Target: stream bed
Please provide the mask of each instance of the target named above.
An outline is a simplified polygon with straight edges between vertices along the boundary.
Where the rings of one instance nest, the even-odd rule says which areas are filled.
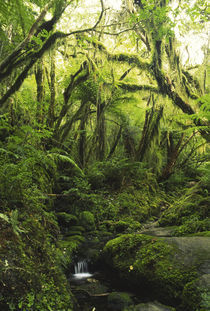
[[[90,272],[88,268],[88,264],[86,260],[82,260],[75,264],[74,269],[74,273],[71,274],[70,281],[72,293],[73,293],[76,300],[74,306],[74,311],[118,311],[122,310],[126,307],[136,304],[140,302],[136,296],[132,293],[127,292],[122,290],[122,288],[118,288],[115,283],[111,278],[111,276],[100,271],[98,272]]]

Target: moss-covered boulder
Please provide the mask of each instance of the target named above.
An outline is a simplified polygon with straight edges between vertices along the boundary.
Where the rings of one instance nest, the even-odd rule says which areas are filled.
[[[117,221],[111,220],[106,220],[101,223],[100,228],[101,231],[106,231],[110,232],[114,235],[124,233],[128,233],[140,231],[141,227],[141,224],[137,221],[136,221],[131,218],[127,218],[123,220],[115,220]]]
[[[146,303],[141,303],[133,307],[128,308],[124,311],[176,311],[175,308],[167,306],[164,305],[158,302],[150,302]]]
[[[80,225],[84,227],[86,230],[87,231],[94,231],[95,229],[95,220],[94,216],[91,212],[87,211],[83,211],[83,213],[82,211],[79,217],[79,221]]]
[[[198,242],[194,236],[192,240],[185,238],[159,238],[141,234],[126,234],[119,237],[108,242],[104,248],[103,253],[104,259],[106,263],[117,275],[121,283],[128,285],[137,291],[138,295],[146,296],[153,299],[158,299],[162,302],[173,306],[177,306],[182,310],[188,311],[202,310],[201,305],[203,289],[202,292],[196,282],[201,275],[206,272],[202,270],[203,264],[208,265],[208,260],[210,260],[210,254],[209,239],[204,237],[198,237],[203,240]],[[195,281],[194,292],[197,298],[193,305],[190,301],[190,284]]]
[[[121,311],[128,307],[128,306],[132,305],[133,301],[132,300],[131,295],[125,292],[113,292],[111,293],[110,293],[107,300],[109,309],[115,311]]]
[[[56,214],[58,221],[59,225],[62,226],[67,226],[76,225],[78,224],[78,220],[76,216],[65,212],[58,212],[60,213],[56,213]]]

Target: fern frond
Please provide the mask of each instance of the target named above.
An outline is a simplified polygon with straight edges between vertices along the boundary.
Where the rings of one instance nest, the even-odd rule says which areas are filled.
[[[9,223],[9,219],[8,216],[2,213],[0,213],[0,218],[4,220]]]
[[[53,161],[64,163],[68,163],[72,165],[81,176],[84,176],[84,173],[83,172],[76,163],[76,162],[69,157],[68,156],[56,153],[50,153],[49,156],[55,160]]]

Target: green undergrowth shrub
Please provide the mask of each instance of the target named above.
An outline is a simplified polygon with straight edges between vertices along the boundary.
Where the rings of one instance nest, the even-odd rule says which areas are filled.
[[[18,310],[25,311],[44,311],[48,310],[61,311],[65,310],[66,311],[72,311],[72,304],[70,296],[66,289],[68,285],[65,278],[58,280],[64,283],[62,286],[60,284],[56,284],[53,278],[48,279],[42,279],[42,288],[38,292],[34,290],[28,293],[24,299],[21,299],[18,305]]]
[[[1,248],[0,257],[0,277],[2,281],[0,288],[1,295],[0,298],[0,304],[5,306],[4,310],[19,310],[17,306],[22,302],[20,310],[42,310],[47,309],[48,304],[53,310],[57,310],[55,306],[55,295],[59,304],[65,306],[66,310],[69,305],[71,309],[71,295],[63,272],[61,268],[61,248],[58,248],[59,230],[54,215],[46,212],[36,206],[36,210],[26,208],[19,213],[16,222],[12,221],[12,214],[8,213],[3,214],[8,217],[8,222],[1,217],[0,223],[1,231],[1,237],[0,244]],[[27,300],[34,296],[33,303]],[[42,302],[37,298],[42,296]],[[39,308],[42,303],[42,309]]]
[[[138,162],[133,161],[129,159],[121,159],[116,158],[102,162],[95,162],[87,168],[87,177],[92,189],[100,189],[104,188],[114,190],[118,190],[127,185],[132,184],[138,185],[138,181],[142,185],[146,185],[154,189],[155,188],[153,184],[154,182],[152,175],[146,167],[144,163]]]
[[[87,178],[92,190],[98,195],[98,202],[95,202],[95,210],[97,210],[97,214],[96,218],[98,218],[100,222],[106,220],[113,220],[115,221],[124,220],[124,218],[129,217],[136,221],[141,222],[145,221],[150,218],[156,217],[159,215],[161,207],[167,202],[167,198],[163,190],[159,186],[157,182],[156,177],[149,169],[147,169],[144,163],[135,162],[128,159],[115,159],[104,162],[96,162],[87,168]]]
[[[134,165],[126,159],[115,159],[104,162],[94,162],[87,170],[87,174],[88,180],[92,188],[95,189],[107,188],[108,187],[111,189],[119,189],[122,185],[122,184],[125,179],[131,172],[134,168]]]
[[[44,129],[34,129],[29,126],[23,126],[17,129],[13,129],[13,134],[1,144],[0,153],[0,203],[1,207],[0,222],[0,309],[5,311],[16,310],[55,310],[72,310],[72,299],[70,290],[62,267],[61,258],[61,254],[63,250],[60,244],[61,237],[57,219],[52,211],[53,203],[47,195],[52,193],[57,172],[57,164],[54,160],[44,148],[44,141],[50,137],[50,133]],[[71,241],[71,253],[75,246]]]
[[[56,182],[54,191],[62,195],[56,200],[56,212],[58,213],[63,212],[74,215],[78,216],[80,212],[84,211],[88,209],[91,211],[97,202],[97,198],[94,193],[91,192],[89,183],[85,177],[75,175],[67,170],[67,171],[63,172],[59,172],[59,176]],[[69,176],[60,175],[61,173],[69,174]]]
[[[85,230],[85,228],[84,227],[80,225],[79,219],[75,215],[64,212],[57,212],[56,215],[62,236],[62,239],[58,242],[59,248],[58,247],[59,253],[59,264],[62,268],[63,270],[66,274],[69,272],[69,268],[72,263],[72,261],[74,254],[85,240],[84,234]]]
[[[159,220],[160,225],[164,226],[173,225],[178,225],[179,227],[175,230],[174,235],[181,235],[201,232],[210,230],[210,221],[208,217],[209,215],[210,197],[208,192],[206,188],[202,182],[197,182],[194,186],[188,189],[187,188],[183,190],[179,198],[177,197],[168,209],[163,212]]]
[[[79,219],[81,213],[85,212],[89,212],[93,214],[95,219],[96,228],[102,228],[101,224],[105,221],[111,220],[117,222],[129,218],[132,223],[137,222],[141,222],[155,218],[159,215],[161,207],[166,201],[166,196],[158,185],[155,175],[145,168],[145,164],[136,162],[126,159],[122,160],[116,159],[104,162],[96,162],[86,169],[86,176],[74,176],[69,173],[67,169],[60,171],[56,192],[64,194],[56,200],[56,209],[57,213],[75,214]],[[128,232],[132,228],[130,226]]]

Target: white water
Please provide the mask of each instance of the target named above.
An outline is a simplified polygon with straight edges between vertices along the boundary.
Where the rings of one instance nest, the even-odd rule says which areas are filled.
[[[75,272],[73,275],[74,278],[81,279],[87,278],[92,276],[91,272],[90,274],[88,270],[88,265],[86,260],[82,260],[84,261],[80,261],[76,264],[75,264],[74,268]]]

